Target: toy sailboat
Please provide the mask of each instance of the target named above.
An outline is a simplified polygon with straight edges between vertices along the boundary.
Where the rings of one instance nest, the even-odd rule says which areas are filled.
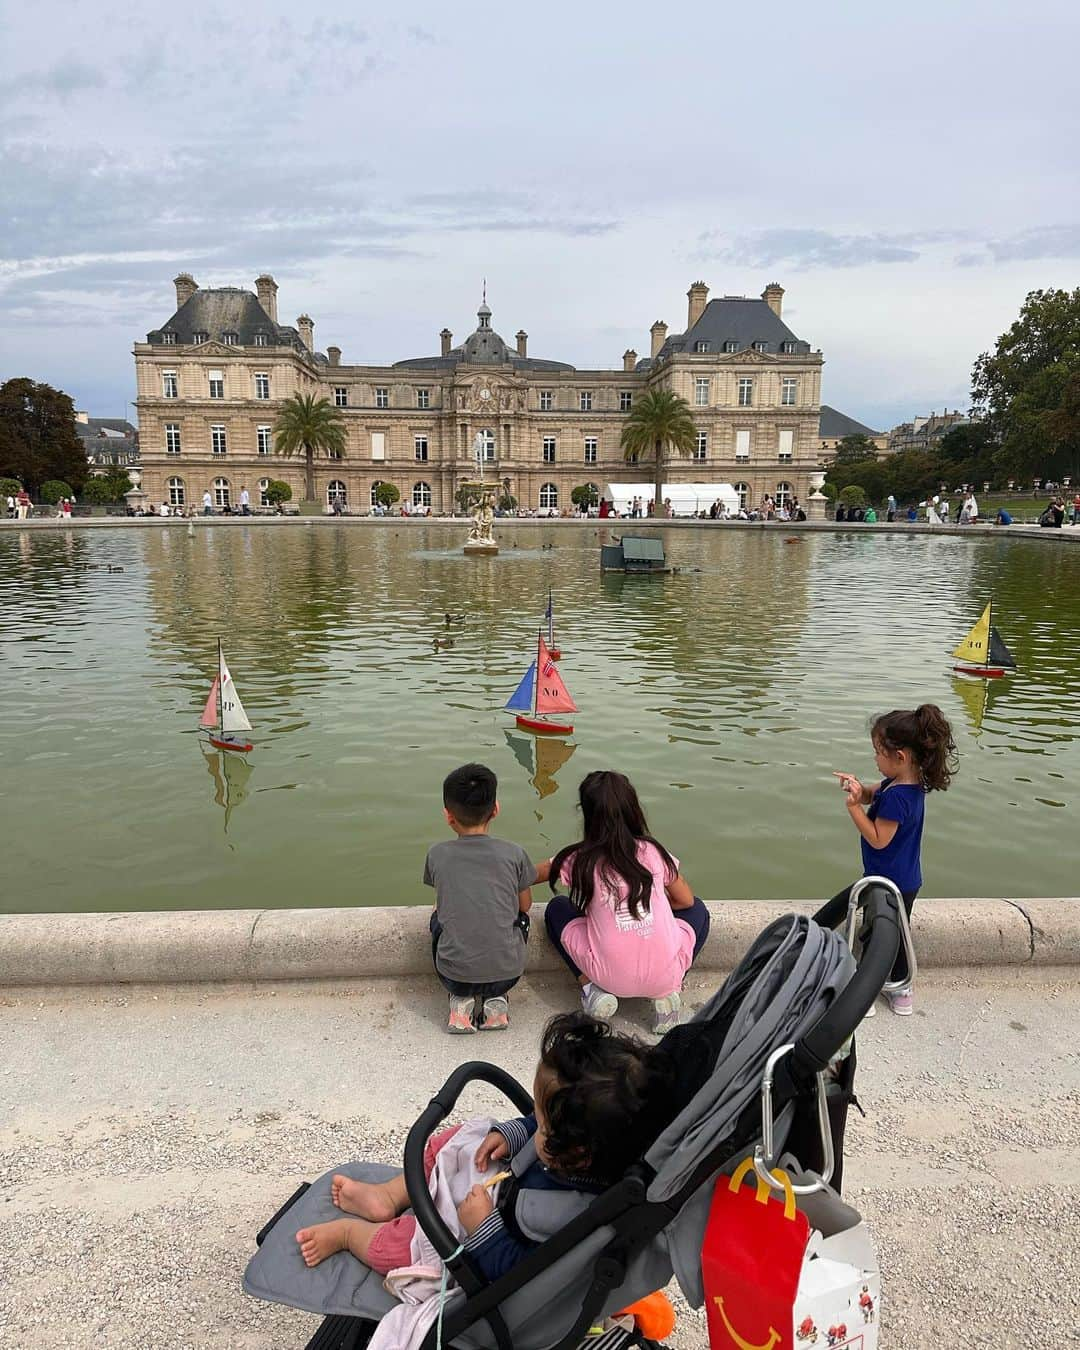
[[[977,622],[952,654],[961,663],[954,666],[956,673],[984,678],[1001,678],[1008,672],[1016,669],[1016,663],[992,621],[992,598]]]
[[[551,659],[556,661],[561,659],[562,652],[555,643],[553,620],[553,603],[551,590],[549,587],[549,594],[545,617],[548,629],[547,643]]]
[[[516,725],[522,729],[545,734],[571,734],[574,727],[567,723],[546,720],[546,714],[576,712],[578,709],[553,661],[541,631],[538,635],[537,659],[531,664],[505,708],[516,713]]]
[[[244,753],[254,749],[250,742],[238,738],[232,733],[251,731],[251,726],[234,685],[224,657],[220,638],[218,644],[218,672],[213,682],[200,721],[200,726],[210,731],[209,741],[211,745],[219,749]]]

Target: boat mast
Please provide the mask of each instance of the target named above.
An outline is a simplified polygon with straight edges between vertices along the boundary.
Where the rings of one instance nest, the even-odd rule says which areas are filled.
[[[223,681],[222,674],[224,662],[223,661],[222,642],[219,636],[218,641],[218,658],[219,662],[218,679],[218,727],[219,735],[223,735]]]
[[[984,667],[989,670],[990,662],[990,655],[991,641],[993,629],[993,615],[992,611],[993,601],[992,593],[988,608],[988,625],[986,637],[986,646]]]
[[[542,631],[538,629],[538,637],[537,652],[535,674],[533,685],[533,716],[535,719],[538,715],[538,698],[539,682],[541,674],[540,657],[540,649],[542,638]]]

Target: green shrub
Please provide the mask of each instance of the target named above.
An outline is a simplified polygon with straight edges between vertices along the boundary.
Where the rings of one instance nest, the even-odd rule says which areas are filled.
[[[272,506],[291,501],[293,495],[291,486],[286,481],[270,479],[263,495],[267,503]]]
[[[596,486],[590,483],[576,486],[571,491],[571,503],[577,507],[586,506],[592,506],[598,504],[599,496]]]
[[[48,480],[42,484],[38,495],[42,502],[55,505],[64,498],[70,498],[73,494],[73,490],[67,483],[60,480]]]
[[[0,479],[0,497],[15,496],[22,490],[22,485],[17,479],[6,477]]]
[[[835,484],[830,482],[826,481],[819,490],[826,498],[831,503],[835,502],[838,494],[838,490]]]
[[[839,503],[847,507],[865,507],[867,500],[866,492],[861,486],[849,485],[841,490],[838,497]]]
[[[375,489],[375,497],[377,502],[384,507],[390,507],[400,499],[400,491],[394,484],[386,482],[380,482]]]

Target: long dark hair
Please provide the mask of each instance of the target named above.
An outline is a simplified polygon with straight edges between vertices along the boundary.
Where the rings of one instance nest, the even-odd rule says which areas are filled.
[[[673,881],[678,873],[673,858],[648,832],[648,826],[636,792],[626,775],[613,771],[594,771],[583,779],[579,788],[579,802],[583,817],[584,839],[562,849],[552,860],[549,879],[550,888],[555,889],[564,862],[571,854],[575,855],[571,871],[570,900],[583,914],[592,900],[598,874],[611,885],[621,878],[628,887],[627,904],[635,921],[649,908],[654,875],[637,859],[637,845],[642,841],[653,844],[659,852],[670,874],[668,880]]]
[[[538,1087],[547,1125],[546,1150],[556,1170],[569,1174],[585,1173],[599,1181],[614,1182],[645,1153],[673,1116],[674,1067],[670,1056],[661,1049],[613,1032],[609,1024],[579,1011],[555,1016],[548,1023],[543,1034]]]
[[[872,740],[890,751],[905,750],[910,753],[919,772],[923,788],[927,791],[947,789],[957,768],[957,753],[951,727],[940,708],[933,704],[924,704],[913,710],[895,710],[877,717],[871,727]]]

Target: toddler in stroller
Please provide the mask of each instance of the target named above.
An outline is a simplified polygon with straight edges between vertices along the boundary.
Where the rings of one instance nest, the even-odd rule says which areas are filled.
[[[475,1061],[456,1070],[410,1130],[405,1149],[404,1182],[419,1227],[452,1280],[442,1313],[414,1343],[388,1337],[400,1304],[369,1268],[343,1252],[308,1269],[296,1241],[297,1230],[336,1217],[330,1189],[334,1174],[372,1182],[388,1181],[396,1170],[362,1162],[339,1168],[296,1193],[263,1229],[243,1282],[247,1294],[319,1313],[326,1319],[309,1343],[310,1350],[359,1350],[370,1343],[479,1350],[574,1350],[605,1317],[677,1279],[692,1307],[703,1301],[700,1253],[715,1178],[750,1154],[766,1176],[786,1142],[805,1169],[826,1176],[841,1156],[843,1125],[852,1085],[854,1054],[848,1056],[830,1095],[823,1074],[850,1038],[888,977],[900,939],[899,896],[888,882],[866,877],[852,889],[847,915],[832,902],[814,919],[791,914],[767,926],[721,989],[686,1023],[659,1042],[673,1069],[666,1124],[628,1167],[599,1194],[515,1187],[511,1219],[532,1247],[495,1279],[488,1278],[439,1210],[425,1182],[424,1150],[471,1080],[492,1083],[527,1116],[534,1102],[515,1080],[495,1066]],[[511,1158],[509,1168],[517,1182],[538,1159],[531,1138]],[[646,1343],[635,1331],[612,1332],[610,1337],[588,1339],[594,1350]],[[845,937],[830,927],[848,917],[847,934],[862,946],[857,966]]]

